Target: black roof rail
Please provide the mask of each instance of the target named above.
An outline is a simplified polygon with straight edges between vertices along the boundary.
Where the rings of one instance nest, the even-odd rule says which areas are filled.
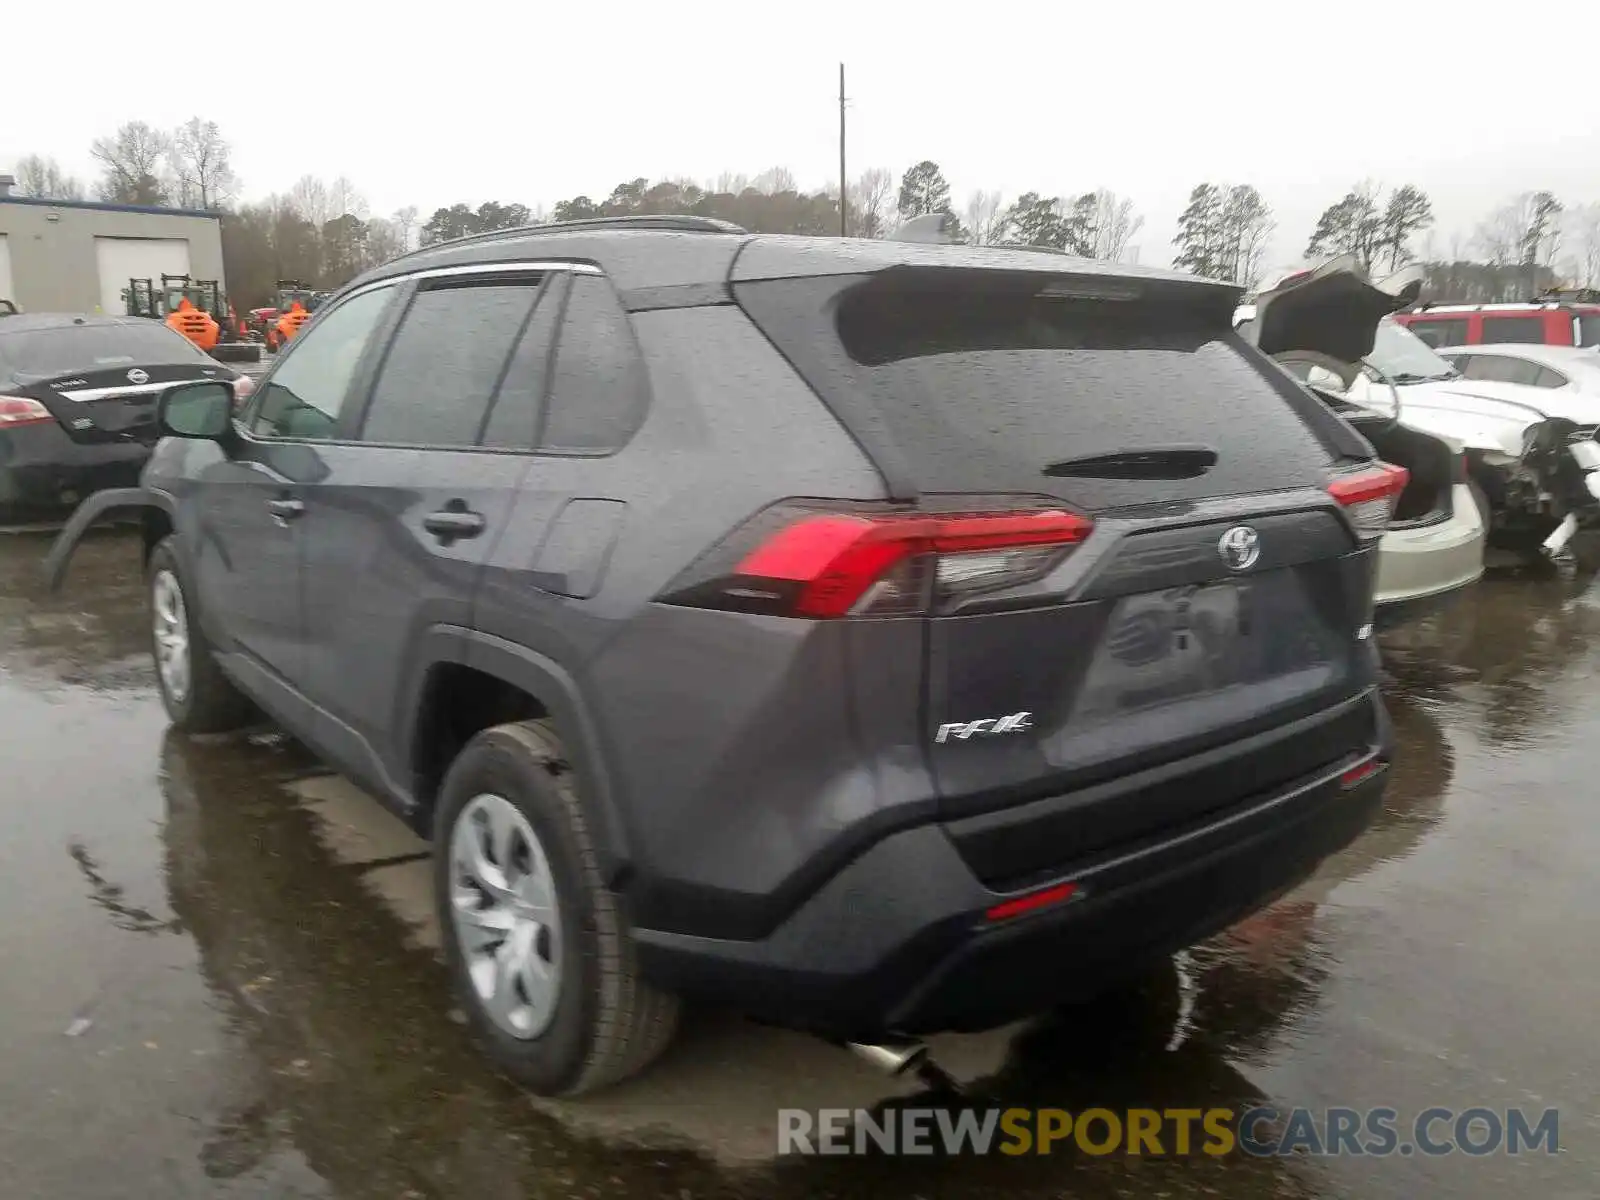
[[[675,232],[746,235],[749,231],[733,223],[714,218],[688,214],[636,214],[571,220],[490,230],[424,246],[401,257],[411,257],[446,247],[467,245],[504,238],[573,232],[616,230],[651,230]]]

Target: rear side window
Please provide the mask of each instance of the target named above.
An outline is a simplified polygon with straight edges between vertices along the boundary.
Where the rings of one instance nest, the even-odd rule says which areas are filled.
[[[1463,367],[1463,375],[1469,379],[1537,386],[1541,368],[1536,364],[1504,355],[1494,354],[1480,354],[1468,357]]]
[[[1410,331],[1432,348],[1465,344],[1469,337],[1468,322],[1464,319],[1426,319],[1405,323]]]
[[[1583,314],[1578,317],[1578,345],[1590,347],[1600,346],[1600,314]]]
[[[363,441],[416,445],[475,446],[502,374],[538,298],[538,279],[442,287],[419,291],[413,298],[395,334],[374,386],[360,437]]]
[[[1482,330],[1481,343],[1486,344],[1541,344],[1545,342],[1543,316],[1494,317],[1485,315],[1482,319]]]
[[[1297,395],[1327,419],[1315,401],[1243,345],[1223,315],[1169,302],[1082,299],[1039,295],[1040,279],[1006,282],[972,271],[969,278],[881,277],[853,288],[839,301],[835,330],[854,377],[848,390],[869,398],[922,491],[1056,495],[1088,508],[1258,491],[1318,482],[1334,456],[1284,395]],[[1085,470],[1074,461],[1155,448],[1205,449],[1216,453],[1216,464],[1197,472],[1157,472],[1161,478],[1129,478],[1127,470]],[[793,341],[804,334],[764,316],[757,319],[796,362]],[[829,382],[814,378],[827,396]]]
[[[571,281],[552,374],[550,392],[539,448],[550,452],[605,453],[622,447],[641,422],[647,400],[647,382],[641,356],[627,316],[609,283],[600,276],[574,275]]]
[[[1544,388],[1558,388],[1566,386],[1569,381],[1566,376],[1548,367],[1544,367],[1539,370],[1534,382],[1536,386]]]

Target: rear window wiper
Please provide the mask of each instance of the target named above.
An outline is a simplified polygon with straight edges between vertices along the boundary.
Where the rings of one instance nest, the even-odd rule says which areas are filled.
[[[1054,477],[1069,477],[1120,479],[1183,479],[1201,476],[1218,462],[1218,454],[1215,449],[1201,445],[1140,447],[1062,460],[1043,466],[1041,474]]]

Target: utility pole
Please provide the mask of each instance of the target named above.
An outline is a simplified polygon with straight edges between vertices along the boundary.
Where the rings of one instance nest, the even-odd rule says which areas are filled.
[[[842,61],[839,66],[839,149],[840,171],[840,237],[847,236],[847,185],[846,158],[845,69]]]

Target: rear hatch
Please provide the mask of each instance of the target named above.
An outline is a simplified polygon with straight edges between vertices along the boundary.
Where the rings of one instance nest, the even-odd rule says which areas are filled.
[[[157,438],[156,410],[160,392],[176,383],[202,379],[231,380],[236,375],[161,323],[149,320],[102,321],[86,318],[81,323],[34,327],[14,333],[0,332],[0,391],[37,400],[45,406],[74,441],[89,444],[134,441],[151,445]]]
[[[945,817],[961,820],[1044,800],[1057,805],[1046,839],[990,838],[980,829],[962,847],[984,878],[1004,880],[1195,818],[1344,758],[1370,739],[1370,706],[1363,729],[1273,741],[1272,731],[1334,712],[1372,684],[1370,654],[1357,633],[1371,617],[1370,545],[1388,512],[1342,511],[1329,483],[1357,502],[1388,486],[1362,439],[1231,332],[1234,290],[1197,281],[912,266],[863,275],[736,282],[735,297],[880,464],[894,499],[925,512],[1062,514],[1078,531],[1052,545],[942,555],[925,594],[924,742]],[[1162,777],[1162,766],[1215,753],[1203,777]],[[1258,735],[1261,753],[1245,754],[1240,739]]]

